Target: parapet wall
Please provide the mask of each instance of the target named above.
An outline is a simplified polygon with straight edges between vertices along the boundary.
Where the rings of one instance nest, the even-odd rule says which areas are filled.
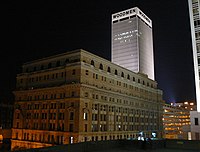
[[[166,148],[180,149],[195,150],[200,150],[200,140],[166,140]]]
[[[50,147],[43,148],[37,149],[24,150],[27,152],[56,152],[62,152],[64,151],[69,152],[67,151],[74,152],[88,152],[112,150],[117,149],[126,150],[143,149],[144,144],[142,141],[134,140],[115,140],[111,141],[104,141],[90,142],[86,142],[68,145],[62,145]],[[145,143],[145,149],[184,149],[182,150],[186,149],[188,150],[199,151],[200,149],[200,141],[179,140],[153,140],[153,141]]]

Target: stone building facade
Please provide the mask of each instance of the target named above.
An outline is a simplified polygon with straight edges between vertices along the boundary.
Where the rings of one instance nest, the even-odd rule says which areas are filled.
[[[14,91],[15,97],[14,116],[12,134],[12,140],[11,149],[44,147],[53,145],[73,143],[89,141],[110,140],[133,138],[137,138],[139,132],[143,132],[146,137],[150,137],[152,132],[157,132],[158,137],[162,137],[163,131],[162,121],[163,109],[162,91],[157,88],[157,82],[150,79],[146,75],[133,72],[117,65],[107,60],[81,49],[53,56],[26,63],[22,67],[22,72],[16,76],[16,90]]]

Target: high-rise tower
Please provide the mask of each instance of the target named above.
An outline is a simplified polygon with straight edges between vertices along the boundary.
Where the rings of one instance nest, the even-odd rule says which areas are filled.
[[[152,26],[152,22],[139,8],[135,7],[130,9],[126,10],[113,14],[112,15],[112,62],[113,62],[119,65],[132,71],[147,74],[150,79],[154,80],[154,64],[153,49]]]
[[[197,107],[197,111],[200,112],[200,0],[188,0],[189,8],[190,19],[191,33],[192,41],[193,57],[194,69],[195,81],[196,97]]]

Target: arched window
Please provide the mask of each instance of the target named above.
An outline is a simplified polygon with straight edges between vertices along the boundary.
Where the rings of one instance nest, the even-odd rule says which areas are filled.
[[[110,67],[108,67],[107,72],[109,72],[110,74],[111,70]]]
[[[118,75],[118,73],[116,69],[115,71],[115,75]]]
[[[121,76],[122,77],[124,77],[124,73],[122,71]]]
[[[133,77],[133,81],[135,81],[135,77]]]
[[[103,66],[104,65],[100,64],[99,69],[103,70]]]
[[[94,63],[93,59],[92,61],[91,59],[91,65],[95,66]]]
[[[140,79],[138,79],[138,83],[140,83]]]
[[[143,85],[145,85],[145,82],[143,80]]]
[[[129,81],[130,79],[130,75],[128,73],[127,78]]]

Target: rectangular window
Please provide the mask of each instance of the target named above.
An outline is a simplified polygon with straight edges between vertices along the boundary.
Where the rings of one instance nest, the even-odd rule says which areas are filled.
[[[64,123],[62,123],[61,128],[62,131],[64,131]]]
[[[195,125],[199,125],[198,120],[198,118],[194,118],[195,124]]]
[[[85,92],[85,97],[88,97],[88,92]]]
[[[88,116],[86,112],[84,112],[84,120],[87,120],[88,118]]]
[[[29,140],[29,133],[27,133],[27,140]]]
[[[72,90],[71,96],[74,97],[75,96],[75,92],[73,91]]]
[[[87,71],[86,69],[85,74],[88,75],[88,70]]]
[[[60,120],[64,120],[64,113],[59,113],[58,119]]]
[[[49,143],[51,140],[50,139],[50,135],[48,135],[48,139]]]
[[[53,113],[53,118],[55,121],[56,117],[56,113]]]
[[[17,127],[15,128],[19,128],[19,122],[17,122]]]
[[[60,103],[60,109],[64,109],[65,107],[65,103]]]
[[[26,133],[24,133],[24,140],[26,140]]]
[[[54,139],[54,135],[51,135],[51,142],[54,143],[56,141]]]
[[[72,112],[70,112],[70,120],[74,120],[74,113]]]
[[[18,139],[18,133],[16,133],[16,139]]]
[[[61,136],[60,137],[61,141],[60,139],[60,144],[63,144],[64,138],[65,137]]]
[[[16,119],[19,119],[19,113],[16,114]]]

